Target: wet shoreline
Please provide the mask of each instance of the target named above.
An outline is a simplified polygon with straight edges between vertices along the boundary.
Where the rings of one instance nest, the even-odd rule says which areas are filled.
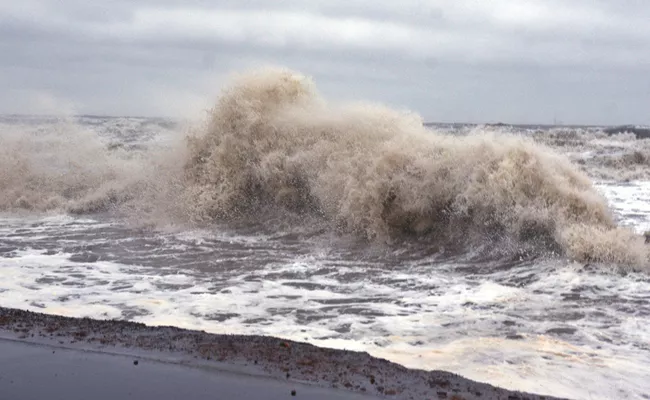
[[[345,390],[382,398],[407,399],[444,398],[453,399],[553,399],[553,397],[516,392],[469,380],[458,375],[442,371],[425,371],[406,368],[388,361],[372,357],[366,353],[322,348],[308,344],[265,336],[217,335],[171,327],[150,327],[139,323],[63,317],[0,307],[0,339],[51,346],[55,348],[74,349],[95,353],[128,355],[156,361],[211,369],[217,373],[226,371],[256,377],[262,377],[325,388]]]

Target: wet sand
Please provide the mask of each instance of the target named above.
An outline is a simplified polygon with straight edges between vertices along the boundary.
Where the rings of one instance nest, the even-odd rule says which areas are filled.
[[[217,335],[171,327],[151,327],[132,322],[69,318],[0,307],[0,395],[12,399],[94,399],[130,398],[163,400],[177,398],[208,399],[277,399],[299,397],[313,399],[353,399],[376,398],[413,399],[496,399],[513,400],[555,399],[551,397],[516,392],[469,380],[449,372],[414,370],[358,352],[321,348],[308,344],[261,336]]]
[[[135,399],[170,400],[183,399],[200,400],[231,399],[263,399],[276,400],[292,398],[292,391],[296,397],[314,400],[360,400],[374,398],[366,395],[291,382],[220,371],[216,373],[207,368],[193,368],[179,364],[162,362],[122,355],[56,348],[0,339],[0,398],[15,400],[62,400],[87,399],[102,400]]]

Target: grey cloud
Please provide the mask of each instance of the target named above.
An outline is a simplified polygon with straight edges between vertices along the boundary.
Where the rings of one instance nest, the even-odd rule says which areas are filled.
[[[441,0],[369,1],[223,1],[112,0],[99,4],[76,0],[60,1],[30,1],[0,4],[0,90],[13,96],[0,98],[0,112],[20,112],[15,108],[29,102],[29,93],[48,92],[77,103],[81,112],[143,114],[178,114],[178,102],[170,97],[212,100],[223,77],[234,70],[266,64],[285,65],[313,76],[322,92],[335,98],[363,98],[415,109],[427,119],[488,121],[549,122],[556,116],[566,122],[602,123],[647,122],[650,118],[643,106],[650,98],[650,26],[650,5],[636,1],[577,0],[568,2],[558,0],[519,2],[500,0],[485,2],[474,0],[450,2]],[[22,95],[25,101],[13,101]]]
[[[431,2],[425,8],[424,3],[411,0],[399,3],[378,3],[373,9],[370,2],[328,2],[325,7],[314,3],[271,2],[277,6],[268,10],[267,2],[250,1],[246,7],[236,8],[232,1],[218,7],[199,8],[200,2],[178,3],[155,7],[149,2],[138,2],[127,11],[128,3],[118,2],[115,9],[105,6],[92,8],[76,1],[67,13],[51,8],[35,9],[48,16],[45,20],[36,20],[26,13],[14,12],[16,18],[34,31],[66,35],[83,40],[90,38],[99,41],[182,44],[195,42],[243,44],[281,48],[290,47],[331,51],[340,48],[387,50],[406,56],[419,58],[440,57],[459,60],[492,62],[499,61],[557,64],[591,63],[595,58],[604,64],[633,67],[650,63],[650,53],[643,51],[650,33],[645,21],[637,15],[607,14],[603,8],[590,9],[580,2],[572,2],[571,8],[562,2],[506,3],[520,6],[504,6],[504,0],[492,2]],[[611,57],[602,58],[601,46],[609,49]],[[105,17],[92,19],[79,18],[79,15],[101,15]],[[559,12],[554,15],[552,7],[557,7]],[[442,4],[454,4],[444,9]]]

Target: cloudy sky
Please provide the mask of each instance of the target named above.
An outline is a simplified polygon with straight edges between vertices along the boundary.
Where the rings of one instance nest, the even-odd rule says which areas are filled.
[[[230,73],[267,65],[285,66],[311,76],[322,93],[333,101],[368,100],[417,111],[428,121],[551,123],[554,119],[566,123],[618,124],[623,123],[650,124],[650,2],[646,0],[443,0],[264,0],[105,0],[97,3],[84,0],[1,0],[0,13],[0,113],[41,113],[59,110],[106,115],[134,115],[188,117],[209,106]]]

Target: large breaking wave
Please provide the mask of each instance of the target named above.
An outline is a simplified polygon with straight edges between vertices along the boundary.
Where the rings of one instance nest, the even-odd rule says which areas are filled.
[[[564,157],[531,140],[513,135],[486,132],[463,136],[440,135],[424,127],[419,116],[371,104],[330,104],[319,96],[311,80],[289,70],[267,69],[238,76],[223,92],[203,125],[194,129],[186,144],[158,154],[135,157],[106,152],[89,143],[76,143],[68,149],[34,148],[33,141],[16,152],[16,141],[3,143],[0,182],[6,188],[0,196],[0,209],[65,207],[78,213],[116,206],[136,216],[155,214],[188,223],[238,222],[262,215],[287,216],[316,220],[334,229],[374,241],[395,242],[416,238],[432,244],[459,243],[468,244],[487,243],[556,252],[577,260],[606,262],[637,267],[647,267],[650,255],[642,237],[616,225],[605,199],[596,191],[588,177]],[[61,152],[72,156],[61,158]]]

